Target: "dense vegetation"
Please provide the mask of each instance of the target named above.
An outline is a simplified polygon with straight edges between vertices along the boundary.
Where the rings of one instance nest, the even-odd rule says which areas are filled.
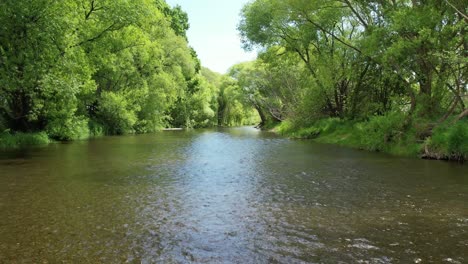
[[[361,0],[254,0],[242,9],[239,27],[245,49],[257,49],[259,53],[257,60],[236,65],[224,76],[202,67],[194,50],[188,45],[186,34],[189,24],[187,15],[179,6],[171,8],[162,0],[75,0],[67,1],[45,0],[22,1],[5,0],[0,3],[0,146],[15,146],[34,143],[47,143],[49,139],[71,140],[109,134],[143,133],[155,131],[165,127],[199,127],[243,125],[258,122],[265,128],[274,127],[283,134],[372,150],[424,156],[432,158],[466,159],[468,155],[467,86],[467,1],[453,0],[401,0],[383,1]]]
[[[187,14],[178,6],[171,9],[163,0],[72,0],[68,1],[46,0],[19,1],[15,0],[1,0],[0,5],[0,146],[16,146],[28,143],[46,143],[48,137],[57,140],[72,140],[107,134],[143,133],[155,131],[164,127],[202,127],[216,125],[233,125],[248,122],[237,117],[251,111],[238,103],[236,92],[229,80],[202,67],[194,50],[188,46],[186,32],[189,27]],[[227,102],[226,95],[234,98]]]
[[[239,27],[246,49],[258,48],[261,53],[255,62],[244,63],[233,67],[231,74],[240,84],[246,96],[259,111],[263,125],[281,122],[278,131],[297,137],[316,138],[320,141],[349,145],[367,149],[439,158],[466,159],[468,154],[467,91],[467,30],[466,1],[446,0],[411,1],[407,0],[380,1],[364,0],[349,1],[345,0],[255,0],[244,7]]]

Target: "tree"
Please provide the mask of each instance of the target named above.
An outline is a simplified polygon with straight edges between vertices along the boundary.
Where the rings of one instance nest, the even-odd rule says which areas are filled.
[[[64,34],[64,32],[73,32],[79,24],[76,18],[77,2],[63,2],[43,0],[27,1],[8,1],[0,2],[0,22],[3,26],[0,35],[0,94],[3,99],[0,106],[0,113],[7,122],[9,128],[18,131],[34,131],[50,129],[52,136],[56,136],[55,131],[68,131],[73,130],[73,120],[77,120],[80,124],[82,119],[76,112],[78,108],[78,96],[92,91],[95,87],[90,78],[92,71],[86,63],[86,56],[82,50],[72,47],[77,40],[74,34]],[[63,128],[51,129],[52,124],[60,124]]]
[[[430,118],[454,111],[457,106],[462,112],[465,107],[463,97],[466,92],[466,84],[463,76],[466,75],[466,17],[459,11],[465,8],[459,3],[454,5],[447,1],[366,1],[331,0],[327,1],[277,0],[258,0],[245,5],[239,27],[246,48],[261,47],[267,49],[278,46],[295,53],[304,63],[313,79],[317,97],[328,109],[328,115],[343,118],[361,116],[357,107],[370,99],[377,104],[368,110],[381,114],[389,110],[395,97],[404,95],[410,103],[409,115],[417,111],[416,116]],[[369,75],[378,72],[382,78]],[[383,86],[391,88],[382,90]]]
[[[89,127],[117,134],[154,131],[167,125],[172,118],[168,113],[171,108],[186,97],[197,85],[200,63],[194,50],[187,45],[186,32],[189,26],[187,15],[179,7],[169,8],[165,1],[139,0],[132,1],[118,0],[88,0],[56,1],[52,0],[12,1],[0,2],[0,20],[2,27],[0,38],[0,118],[12,131],[39,131],[46,130],[51,137],[62,140],[85,137],[90,134]]]

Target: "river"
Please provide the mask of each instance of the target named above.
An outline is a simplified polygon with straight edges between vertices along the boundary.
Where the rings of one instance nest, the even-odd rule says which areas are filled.
[[[20,150],[0,152],[0,263],[312,263],[468,263],[468,166],[454,163],[403,158],[298,140],[289,140],[248,127],[241,128],[162,132],[154,134],[103,138]]]

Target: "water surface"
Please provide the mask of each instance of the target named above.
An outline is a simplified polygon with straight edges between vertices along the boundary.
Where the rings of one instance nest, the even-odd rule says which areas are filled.
[[[401,158],[303,141],[292,141],[250,128],[230,129],[164,132],[147,135],[114,137],[22,150],[0,152],[0,263],[79,262],[103,263],[355,263],[468,263],[468,168],[463,164]]]

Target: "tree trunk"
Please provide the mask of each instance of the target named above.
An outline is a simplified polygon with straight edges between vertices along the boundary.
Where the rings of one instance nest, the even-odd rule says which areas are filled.
[[[267,121],[266,116],[262,108],[255,102],[253,102],[253,105],[254,107],[257,111],[260,117],[261,121],[261,123],[257,126],[260,127],[261,127],[265,125]]]
[[[457,117],[456,121],[457,121],[461,120],[467,116],[468,116],[468,109],[466,109]]]
[[[27,114],[29,111],[28,99],[25,94],[21,91],[16,91],[13,95],[11,100],[9,103],[9,108],[11,109],[11,113],[8,117],[9,127],[14,131],[26,132],[30,132],[31,128],[28,120],[27,119]]]

